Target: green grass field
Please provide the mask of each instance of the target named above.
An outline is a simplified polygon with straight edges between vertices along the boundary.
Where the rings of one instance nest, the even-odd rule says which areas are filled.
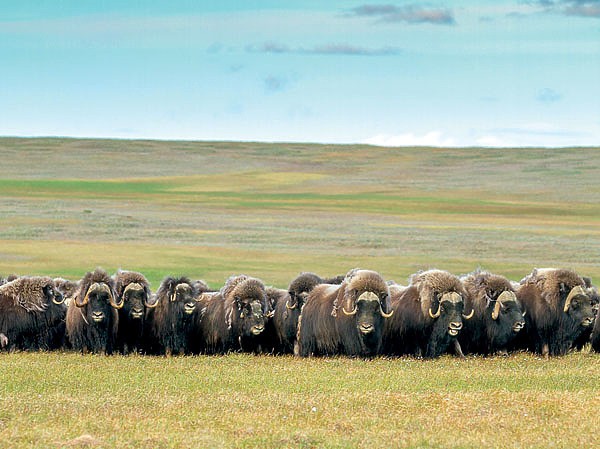
[[[555,266],[572,268],[596,280],[600,278],[600,148],[544,149],[479,149],[387,148],[327,145],[0,138],[0,274],[50,274],[75,279],[99,265],[110,271],[120,268],[144,272],[156,289],[164,276],[174,274],[204,279],[218,289],[229,275],[243,273],[261,278],[266,284],[284,287],[302,270],[331,276],[358,267],[377,270],[386,278],[402,283],[416,270],[435,267],[462,274],[481,266],[518,281],[535,267]],[[297,359],[247,356],[162,358],[81,356],[77,354],[0,354],[0,447],[598,447],[600,356],[586,352],[548,361],[519,353],[508,358],[416,360]]]

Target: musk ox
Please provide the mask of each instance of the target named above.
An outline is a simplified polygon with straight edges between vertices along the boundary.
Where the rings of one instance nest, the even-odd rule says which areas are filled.
[[[123,308],[123,302],[116,299],[115,285],[114,280],[103,270],[98,268],[93,272],[88,272],[79,283],[79,288],[68,307],[66,322],[67,337],[71,347],[84,353],[90,352],[94,353],[111,354],[114,348],[118,327],[118,314],[117,310]]]
[[[347,274],[340,285],[326,284],[317,285],[310,293],[302,310],[298,325],[298,341],[297,354],[303,357],[341,354],[366,357],[377,355],[380,351],[384,321],[391,316],[388,285],[378,273],[368,270],[354,269]]]
[[[229,278],[219,292],[202,293],[199,297],[200,312],[197,316],[197,321],[198,336],[202,352],[209,354],[222,354],[230,351],[261,352],[262,335],[268,319],[272,317],[270,304],[267,298],[265,286],[261,280],[244,275],[237,275]]]
[[[592,278],[583,276],[582,279],[584,280],[586,287],[586,292],[590,298],[591,302],[592,309],[594,316],[594,322],[598,321],[597,320],[598,308],[600,304],[600,295],[596,286],[592,282]],[[574,349],[578,350],[582,350],[591,340],[591,336],[593,331],[594,325],[587,327],[575,340],[573,344]]]
[[[270,302],[274,314],[272,319],[267,322],[265,333],[265,346],[275,353],[282,354],[292,354],[297,340],[297,326],[299,317],[302,309],[309,294],[317,285],[324,284],[340,284],[343,280],[345,276],[338,276],[324,279],[314,273],[304,272],[291,281],[287,290],[272,288],[267,288],[267,296]]]
[[[54,283],[59,292],[63,295],[64,299],[65,306],[69,307],[68,306],[72,300],[74,296],[78,290],[79,286],[79,281],[73,281],[65,279],[61,277],[56,277],[58,278],[54,278]]]
[[[193,332],[194,316],[197,305],[197,292],[194,284],[188,277],[181,277],[177,278],[167,277],[162,282],[155,296],[156,307],[149,310],[148,315],[149,327],[151,331],[151,341],[150,348],[151,352],[160,353],[170,356],[174,354],[185,354],[190,352],[190,336]]]
[[[411,276],[409,285],[405,287],[395,286],[390,288],[392,309],[394,316],[387,320],[384,327],[383,341],[384,353],[390,355],[411,355],[429,358],[438,357],[452,347],[457,355],[463,356],[457,337],[463,326],[463,319],[470,319],[474,314],[474,310],[469,310],[468,315],[463,314],[465,308],[464,303],[466,292],[459,278],[446,271],[438,270],[429,270],[417,273]]]
[[[462,350],[467,353],[473,353],[486,355],[497,353],[506,354],[508,346],[525,325],[522,309],[511,283],[506,277],[479,270],[462,277],[461,278],[467,294],[465,298],[465,309],[475,311],[472,319],[466,321],[458,337]]]
[[[147,331],[145,326],[146,322],[147,309],[156,307],[157,303],[155,298],[152,298],[149,284],[145,276],[137,272],[119,270],[114,276],[116,293],[118,302],[122,302],[123,306],[119,311],[119,321],[116,346],[121,353],[125,355],[131,352],[138,352],[143,350],[144,339],[144,335]]]
[[[517,297],[526,313],[525,318],[526,324],[525,328],[526,340],[520,340],[521,345],[532,351],[546,356],[565,355],[579,336],[593,324],[593,313],[591,303],[584,280],[574,271],[566,269],[547,268],[545,269],[534,269],[531,274],[523,279],[517,292]]]
[[[10,350],[18,349],[22,350],[55,349],[56,340],[63,341],[60,333],[65,331],[63,325],[66,311],[61,293],[57,291],[52,278],[36,276],[31,277],[23,276],[14,279],[0,286],[0,347],[6,347]]]

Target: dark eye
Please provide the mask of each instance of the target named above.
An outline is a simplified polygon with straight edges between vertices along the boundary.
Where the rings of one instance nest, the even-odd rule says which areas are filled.
[[[575,300],[571,302],[571,304],[573,308],[577,308],[579,305],[579,301]]]

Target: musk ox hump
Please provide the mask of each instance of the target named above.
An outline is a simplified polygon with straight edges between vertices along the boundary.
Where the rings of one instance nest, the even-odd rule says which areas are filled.
[[[419,300],[420,298],[422,312],[424,316],[428,316],[429,310],[434,302],[438,300],[446,293],[455,292],[459,294],[464,301],[464,288],[459,278],[449,272],[435,269],[419,272],[410,277],[411,285],[415,287],[419,293]]]
[[[243,275],[229,278],[221,292],[226,301],[230,302],[234,301],[244,303],[249,303],[258,300],[262,302],[266,299],[266,291],[264,284],[258,279]]]
[[[369,270],[358,270],[353,272],[352,276],[347,276],[344,281],[347,289],[361,291],[367,291],[379,294],[380,293],[388,293],[388,286],[379,273]]]
[[[46,296],[42,288],[50,286],[54,287],[54,282],[52,278],[43,276],[35,276],[31,277],[23,276],[15,279],[1,286],[0,287],[0,296],[8,299],[12,301],[14,306],[18,306],[23,308],[28,312],[42,312],[46,310],[48,305]]]
[[[561,295],[561,288],[568,294],[572,289],[579,286],[585,290],[585,282],[577,273],[572,270],[566,269],[548,269],[534,269],[532,273],[527,277],[526,283],[535,285],[541,296],[551,307],[556,308],[560,307]]]
[[[149,285],[148,281],[144,275],[138,272],[131,271],[119,270],[115,275],[116,289],[117,295],[120,296],[123,294],[126,287],[131,284],[138,284],[147,291]]]

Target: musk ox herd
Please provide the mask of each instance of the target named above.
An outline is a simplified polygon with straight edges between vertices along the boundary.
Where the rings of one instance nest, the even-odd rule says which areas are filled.
[[[84,353],[121,354],[137,353],[161,355],[186,354],[223,354],[234,351],[271,354],[294,354],[302,357],[343,355],[359,357],[388,356],[407,356],[434,358],[449,352],[463,358],[465,354],[491,355],[526,350],[545,356],[558,356],[591,345],[591,351],[600,352],[600,320],[596,319],[600,296],[590,279],[568,269],[547,268],[535,269],[518,283],[481,269],[460,277],[446,271],[433,269],[412,274],[405,286],[386,280],[376,271],[352,268],[347,274],[325,279],[313,273],[302,273],[290,282],[288,289],[269,288],[259,279],[245,275],[231,276],[219,290],[213,290],[203,281],[180,277],[167,277],[153,294],[144,274],[120,270],[112,276],[98,267],[78,281],[40,276],[14,276],[0,280],[0,347],[4,350],[72,350]]]

